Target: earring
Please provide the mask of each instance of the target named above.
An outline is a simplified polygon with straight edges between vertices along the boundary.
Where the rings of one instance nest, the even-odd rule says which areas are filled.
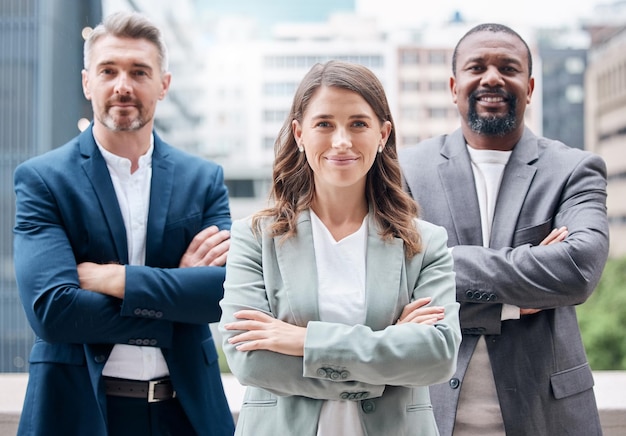
[[[383,149],[383,145],[381,145],[383,144],[379,145],[378,149],[378,153],[382,153]]]
[[[304,150],[304,148],[302,144],[299,144],[298,147],[299,152],[302,153]]]

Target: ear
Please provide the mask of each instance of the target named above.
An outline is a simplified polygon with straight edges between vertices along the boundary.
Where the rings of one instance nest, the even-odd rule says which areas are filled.
[[[384,147],[386,144],[391,133],[393,127],[391,122],[387,120],[383,124],[381,128],[381,145]]]
[[[454,76],[451,76],[449,80],[449,86],[452,97],[453,103],[456,104],[458,99],[457,96],[457,94],[456,81]]]
[[[91,100],[91,95],[89,87],[89,84],[88,71],[84,69],[81,72],[82,86],[84,95],[87,100]]]
[[[534,79],[532,76],[529,80],[527,92],[527,104],[530,104],[533,91],[534,91],[534,83],[535,85]]]
[[[170,72],[167,72],[162,75],[162,79],[161,82],[162,88],[161,92],[159,96],[159,100],[161,100],[166,96],[170,86],[172,76]]]
[[[297,144],[300,144],[302,135],[302,128],[300,122],[297,120],[293,120],[292,123],[292,132]]]

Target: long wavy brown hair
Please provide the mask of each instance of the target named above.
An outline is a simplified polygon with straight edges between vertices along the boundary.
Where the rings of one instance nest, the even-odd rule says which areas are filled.
[[[397,236],[404,241],[406,255],[410,257],[421,251],[421,238],[413,220],[418,216],[418,205],[402,188],[401,172],[397,157],[395,128],[386,96],[382,85],[374,73],[364,66],[347,62],[333,60],[326,63],[314,65],[302,80],[295,94],[289,115],[283,125],[275,142],[275,158],[273,168],[273,183],[270,195],[273,205],[256,213],[252,219],[253,228],[261,232],[261,219],[268,217],[273,219],[268,229],[272,235],[290,237],[296,235],[297,221],[300,212],[309,208],[315,195],[314,182],[314,174],[307,161],[304,153],[299,152],[293,132],[292,123],[295,119],[301,122],[313,95],[317,89],[323,86],[342,88],[359,94],[371,107],[381,123],[391,121],[392,129],[383,151],[378,153],[373,165],[368,172],[365,193],[369,208],[373,213],[383,239],[390,240]]]

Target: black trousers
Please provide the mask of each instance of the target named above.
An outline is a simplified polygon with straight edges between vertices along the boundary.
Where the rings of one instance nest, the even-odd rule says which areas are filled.
[[[111,396],[107,396],[107,411],[109,436],[197,436],[177,398],[149,404],[146,399],[142,399]]]

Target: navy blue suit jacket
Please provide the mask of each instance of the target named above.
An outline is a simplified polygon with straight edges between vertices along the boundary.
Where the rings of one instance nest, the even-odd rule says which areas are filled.
[[[235,429],[222,387],[217,354],[208,324],[220,319],[219,302],[223,295],[224,267],[178,268],[180,259],[194,236],[205,227],[216,225],[222,229],[230,228],[231,221],[222,168],[214,163],[189,155],[166,144],[155,133],[146,248],[146,266],[129,266],[125,227],[108,169],[89,128],[65,145],[19,165],[14,174],[16,201],[16,223],[14,233],[15,272],[20,295],[29,322],[37,337],[31,353],[29,380],[19,430],[19,435],[106,435],[106,398],[102,381],[102,370],[114,344],[148,345],[162,348],[179,399],[197,433],[203,435],[231,435]],[[126,264],[126,286],[124,300],[80,289],[76,265],[85,262]]]

